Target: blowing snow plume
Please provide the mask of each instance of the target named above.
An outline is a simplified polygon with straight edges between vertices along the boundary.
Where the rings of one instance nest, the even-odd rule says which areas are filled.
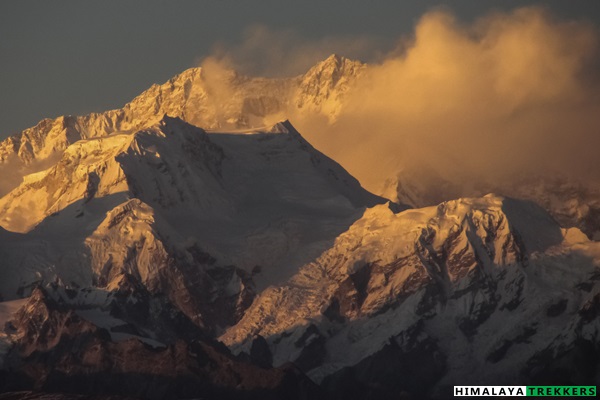
[[[460,25],[449,12],[437,11],[426,14],[417,24],[413,39],[401,41],[401,46],[380,64],[370,66],[349,92],[337,121],[330,125],[319,119],[300,115],[292,119],[302,132],[319,134],[311,139],[320,148],[337,159],[372,190],[380,190],[382,182],[393,170],[427,168],[455,182],[504,179],[516,174],[560,173],[564,175],[597,179],[600,169],[597,153],[600,143],[600,102],[598,96],[598,33],[585,23],[557,21],[541,8],[523,8],[508,14],[494,14],[467,26]]]

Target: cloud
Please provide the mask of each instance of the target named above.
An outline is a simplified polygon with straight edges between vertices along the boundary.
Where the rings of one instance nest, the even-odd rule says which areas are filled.
[[[291,108],[264,120],[287,118],[318,148],[338,161],[372,191],[380,192],[384,182],[402,171],[428,171],[458,185],[484,183],[530,176],[559,174],[570,179],[600,180],[600,117],[600,90],[599,36],[595,27],[585,22],[560,20],[542,7],[529,7],[487,15],[469,24],[460,23],[447,9],[437,9],[427,13],[417,22],[412,35],[398,39],[396,48],[386,54],[380,52],[384,42],[380,37],[334,36],[308,41],[292,30],[274,31],[263,26],[250,27],[240,42],[232,45],[223,43],[215,47],[215,53],[202,64],[214,93],[226,98],[230,97],[232,89],[226,76],[234,69],[250,75],[291,76],[304,72],[317,62],[334,53],[369,62],[369,66],[346,94],[339,114],[333,124],[329,118],[295,109],[291,100]]]
[[[372,190],[379,189],[384,179],[402,168],[429,168],[454,181],[503,179],[517,174],[524,175],[561,173],[567,176],[584,176],[600,180],[600,158],[597,153],[600,146],[600,106],[598,78],[598,35],[595,28],[583,22],[558,20],[542,8],[534,7],[489,15],[469,25],[463,25],[448,12],[436,10],[424,15],[417,24],[412,37],[400,39],[398,48],[378,63],[372,64],[346,97],[342,113],[333,125],[324,120],[295,114],[291,121],[321,149],[338,160]]]

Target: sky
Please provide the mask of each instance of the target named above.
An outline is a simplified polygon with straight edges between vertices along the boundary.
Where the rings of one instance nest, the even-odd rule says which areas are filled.
[[[310,1],[295,2],[279,0],[243,1],[165,1],[153,0],[53,1],[1,0],[0,5],[0,139],[34,125],[43,118],[64,115],[78,115],[120,107],[154,83],[161,83],[185,69],[198,65],[205,57],[223,50],[241,46],[251,37],[259,39],[244,56],[245,73],[271,76],[297,74],[316,60],[308,58],[294,63],[270,63],[273,57],[265,57],[260,38],[279,38],[280,60],[284,61],[293,48],[317,43],[322,51],[336,52],[368,62],[378,59],[395,47],[401,38],[411,34],[422,15],[429,11],[441,8],[451,11],[461,22],[468,23],[492,11],[507,11],[517,6],[541,3],[534,1],[400,1],[396,0],[376,1]],[[562,19],[586,20],[597,26],[600,22],[600,2],[593,0],[543,1],[553,14]]]

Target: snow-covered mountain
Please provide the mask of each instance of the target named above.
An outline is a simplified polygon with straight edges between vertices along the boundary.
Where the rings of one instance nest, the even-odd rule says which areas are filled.
[[[230,70],[197,67],[188,69],[161,85],[154,85],[120,109],[80,116],[65,116],[41,121],[38,125],[0,142],[0,173],[6,176],[0,187],[0,196],[17,186],[24,175],[44,170],[57,161],[68,146],[81,139],[97,138],[120,132],[132,133],[153,126],[166,114],[208,130],[249,130],[270,126],[279,121],[288,119],[321,116],[333,124],[346,105],[345,100],[357,81],[368,71],[368,65],[336,55],[318,63],[303,75],[277,79],[245,76]],[[556,177],[554,173],[523,179],[519,177],[501,182],[482,179],[457,182],[453,179],[461,173],[446,176],[422,163],[417,166],[406,165],[399,170],[380,171],[386,184],[382,189],[372,188],[377,194],[414,207],[430,206],[461,197],[477,197],[492,192],[534,201],[541,205],[566,227],[580,227],[591,239],[600,235],[600,188],[588,181],[575,182],[573,177]],[[349,169],[356,171],[361,166],[345,165]],[[310,133],[316,136],[326,132]]]
[[[9,379],[33,380],[39,389],[83,390],[77,379],[80,363],[95,357],[97,346],[106,349],[101,357],[119,365],[120,380],[131,374],[147,374],[167,381],[160,390],[173,390],[169,365],[174,354],[196,353],[186,364],[205,363],[206,355],[198,355],[198,335],[209,342],[200,345],[209,358],[208,382],[198,387],[188,382],[190,394],[214,395],[218,381],[232,391],[238,384],[230,380],[248,379],[241,389],[260,392],[268,390],[268,397],[287,392],[297,384],[305,388],[292,395],[305,399],[317,387],[291,366],[275,369],[253,358],[233,358],[210,339],[238,321],[259,291],[269,285],[285,281],[302,265],[316,257],[369,208],[386,200],[364,190],[342,167],[312,147],[287,121],[267,129],[244,132],[207,132],[180,119],[165,116],[154,125],[135,132],[116,132],[105,136],[80,140],[67,147],[52,167],[25,177],[23,182],[0,200],[0,233],[0,297],[11,311],[20,297],[32,296],[19,314],[1,316],[8,323],[0,341]],[[65,365],[65,382],[38,373],[48,356]],[[93,362],[95,375],[83,377],[96,389],[112,379],[102,363]],[[166,367],[147,371],[143,367],[158,349],[149,352],[143,346],[165,349],[158,358]],[[72,359],[67,350],[74,343],[84,343],[81,359]],[[119,364],[123,352],[134,353],[133,364]],[[26,382],[20,386],[0,386],[1,390],[32,389]],[[248,398],[234,391],[231,398]],[[256,365],[271,371],[263,374]],[[152,390],[141,383],[145,394]]]
[[[35,126],[5,140],[0,143],[0,163],[14,174],[22,164],[37,168],[47,165],[43,162],[52,157],[57,158],[70,145],[81,139],[102,137],[117,132],[132,132],[154,125],[165,115],[179,118],[189,123],[209,130],[246,129],[262,127],[287,118],[291,109],[301,112],[320,113],[333,119],[341,106],[341,100],[354,80],[366,66],[335,54],[311,68],[305,75],[284,79],[255,78],[241,75],[231,70],[226,70],[210,75],[201,67],[190,68],[161,85],[154,85],[120,109],[80,116],[63,116],[53,119],[45,119]]]
[[[0,142],[0,173],[7,176],[0,187],[0,195],[17,186],[24,175],[46,169],[58,159],[69,145],[81,139],[97,138],[120,132],[132,133],[158,123],[164,115],[177,117],[191,124],[209,130],[259,129],[288,118],[321,115],[333,123],[344,109],[346,95],[351,92],[355,83],[370,66],[337,55],[333,55],[317,64],[304,74],[296,77],[275,79],[248,77],[231,70],[221,70],[214,72],[205,68],[190,68],[161,85],[154,85],[120,109],[80,116],[65,116],[41,121],[38,125]],[[461,197],[481,196],[491,192],[534,201],[544,207],[565,226],[581,228],[591,239],[600,235],[600,189],[589,182],[575,182],[572,177],[562,178],[552,174],[524,179],[520,177],[501,182],[478,179],[456,182],[455,177],[461,173],[446,177],[442,171],[433,170],[423,163],[418,166],[405,165],[399,170],[381,171],[386,184],[375,192],[387,198],[416,207],[430,206]]]
[[[25,177],[24,182],[0,200],[0,224],[5,230],[0,250],[6,258],[0,267],[4,278],[0,284],[0,294],[5,299],[13,299],[27,292],[35,283],[60,281],[68,287],[117,287],[124,274],[131,275],[153,293],[166,294],[192,320],[209,330],[233,323],[253,298],[255,283],[261,287],[291,276],[299,266],[315,257],[370,207],[385,200],[367,192],[337,164],[313,148],[285,121],[265,131],[245,133],[208,133],[176,118],[164,117],[157,125],[135,133],[117,133],[98,138],[81,140],[68,147],[59,161],[49,169]]]
[[[600,382],[600,245],[590,239],[597,230],[599,196],[591,187],[564,180],[460,185],[431,170],[380,171],[391,178],[382,192],[397,203],[366,191],[343,167],[317,150],[288,121],[263,126],[291,110],[321,115],[333,123],[344,106],[344,97],[368,66],[334,55],[301,76],[288,79],[249,78],[227,70],[215,76],[199,68],[189,69],[163,85],[155,85],[121,109],[86,116],[49,119],[0,144],[1,168],[29,172],[0,199],[0,392],[22,390],[63,391],[158,398],[398,398],[446,397],[451,385],[545,383],[591,384]],[[512,197],[485,193],[496,190]]]
[[[564,230],[542,209],[532,203],[489,195],[482,198],[448,201],[437,206],[394,213],[387,205],[379,205],[369,210],[343,234],[320,257],[304,266],[285,284],[270,287],[259,295],[240,321],[221,336],[220,340],[238,351],[247,350],[259,336],[266,339],[275,365],[293,361],[314,379],[335,392],[343,391],[353,399],[373,392],[388,397],[397,389],[419,394],[443,396],[453,384],[516,384],[549,379],[565,365],[570,369],[561,376],[564,381],[599,381],[597,357],[591,366],[568,361],[588,348],[598,351],[600,326],[598,317],[600,244],[592,242],[576,228]]]

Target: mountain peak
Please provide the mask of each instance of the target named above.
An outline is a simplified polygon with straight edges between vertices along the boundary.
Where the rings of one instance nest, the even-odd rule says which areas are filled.
[[[289,120],[285,120],[276,123],[269,128],[268,131],[270,133],[285,133],[296,132],[295,128],[293,126]]]
[[[348,59],[335,53],[333,53],[323,61],[321,62],[324,63],[330,64],[332,63],[339,64],[343,62]]]
[[[329,75],[333,75],[339,73],[343,75],[346,74],[353,73],[355,69],[360,69],[366,65],[357,60],[353,60],[340,55],[334,53],[328,57],[324,60],[318,63],[313,67],[309,70],[305,76],[316,73],[325,73]]]
[[[303,76],[296,94],[295,102],[297,107],[301,109],[306,109],[313,112],[320,113],[328,117],[331,122],[335,121],[341,111],[344,97],[352,85],[363,72],[367,65],[335,54],[333,54],[313,67]]]

